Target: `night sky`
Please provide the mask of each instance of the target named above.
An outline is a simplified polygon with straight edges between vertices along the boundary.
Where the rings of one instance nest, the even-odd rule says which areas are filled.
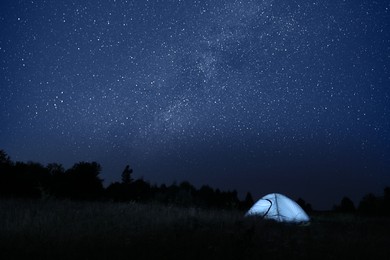
[[[153,184],[189,181],[198,187],[204,184],[224,190],[237,189],[242,197],[249,190],[256,199],[270,192],[279,192],[296,199],[301,196],[315,208],[330,208],[346,195],[357,202],[368,192],[379,194],[390,181],[390,1],[341,0],[335,1],[322,0],[306,1],[290,0],[214,1],[192,0],[107,1],[43,0],[25,1],[1,0],[0,8],[0,148],[6,151],[13,161],[58,162],[67,168],[80,161],[97,161],[103,166],[102,177],[106,184],[120,180],[120,174],[127,163],[134,169],[134,178],[142,177]]]

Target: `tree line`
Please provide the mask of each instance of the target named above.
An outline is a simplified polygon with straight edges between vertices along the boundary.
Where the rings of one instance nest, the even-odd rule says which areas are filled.
[[[121,181],[112,183],[105,189],[103,185],[103,181],[100,177],[101,167],[97,162],[79,162],[75,164],[69,169],[65,169],[61,164],[53,163],[43,166],[42,164],[34,162],[13,162],[7,154],[2,150],[0,150],[0,198],[49,198],[83,200],[109,200],[121,202],[131,201],[144,202],[153,202],[167,204],[173,204],[183,206],[193,206],[207,208],[238,209],[245,210],[252,206],[254,202],[251,194],[248,192],[244,200],[240,200],[236,191],[223,191],[204,185],[198,189],[188,182],[174,183],[170,185],[152,185],[148,182],[142,179],[133,179],[132,175],[133,171],[130,166],[126,166],[121,175]]]
[[[377,196],[372,193],[365,195],[358,204],[359,205],[355,206],[352,200],[347,197],[343,197],[340,204],[334,206],[332,211],[343,213],[352,213],[364,215],[369,216],[390,216],[390,187],[385,187],[382,195]]]
[[[121,181],[112,183],[107,187],[103,187],[103,181],[100,177],[101,167],[97,162],[77,162],[70,168],[65,170],[61,164],[52,163],[45,166],[35,162],[13,162],[4,150],[0,150],[0,198],[49,198],[83,200],[108,200],[120,202],[134,201],[147,203],[151,202],[208,208],[234,209],[245,210],[249,209],[254,203],[251,193],[247,193],[244,199],[240,200],[236,191],[222,191],[206,185],[197,188],[185,181],[178,184],[174,183],[170,185],[152,185],[141,178],[133,180],[133,171],[128,164],[121,174]],[[333,207],[333,211],[343,213],[353,213],[376,216],[390,216],[390,187],[386,187],[382,196],[377,196],[371,193],[364,196],[356,207],[349,197],[344,197],[339,204]],[[307,213],[313,211],[311,204],[300,198],[296,201]]]

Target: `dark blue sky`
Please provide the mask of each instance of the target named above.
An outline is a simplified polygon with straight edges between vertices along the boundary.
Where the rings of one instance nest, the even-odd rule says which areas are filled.
[[[153,183],[168,183],[187,180],[196,185],[206,184],[223,189],[236,189],[241,193],[251,191],[256,198],[270,192],[279,192],[295,198],[302,197],[316,208],[329,208],[346,195],[357,201],[368,192],[381,193],[383,188],[390,185],[390,3],[386,1],[345,0],[341,1],[292,1],[288,0],[226,1],[181,1],[177,0],[123,1],[20,1],[2,0],[0,6],[0,149],[4,149],[14,161],[60,162],[66,167],[80,161],[97,161],[103,165],[103,177],[107,184],[118,179],[125,165],[130,164],[134,169],[134,178],[143,177]]]

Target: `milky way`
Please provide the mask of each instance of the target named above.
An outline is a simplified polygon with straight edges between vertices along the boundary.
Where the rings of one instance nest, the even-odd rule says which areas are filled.
[[[103,169],[103,177],[107,183],[118,179],[125,164],[132,164],[135,177],[142,177],[154,183],[188,180],[198,185],[207,184],[217,187],[253,192],[257,197],[269,192],[283,192],[296,197],[300,196],[321,206],[329,206],[346,194],[357,200],[367,191],[379,191],[390,182],[390,25],[390,4],[385,1],[237,1],[27,1],[7,1],[0,3],[0,125],[0,146],[15,160],[62,163],[67,167],[80,160],[101,162]],[[329,198],[323,195],[330,190],[336,191]]]

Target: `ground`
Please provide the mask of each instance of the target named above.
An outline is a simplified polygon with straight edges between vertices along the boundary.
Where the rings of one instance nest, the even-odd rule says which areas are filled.
[[[390,259],[390,237],[387,233],[390,229],[390,218],[371,218],[348,215],[318,214],[312,215],[311,225],[289,225],[253,218],[245,218],[243,212],[236,211],[208,210],[193,208],[180,208],[172,206],[148,204],[100,202],[79,202],[48,200],[0,200],[0,259],[32,258],[37,259],[158,259],[272,259]]]

